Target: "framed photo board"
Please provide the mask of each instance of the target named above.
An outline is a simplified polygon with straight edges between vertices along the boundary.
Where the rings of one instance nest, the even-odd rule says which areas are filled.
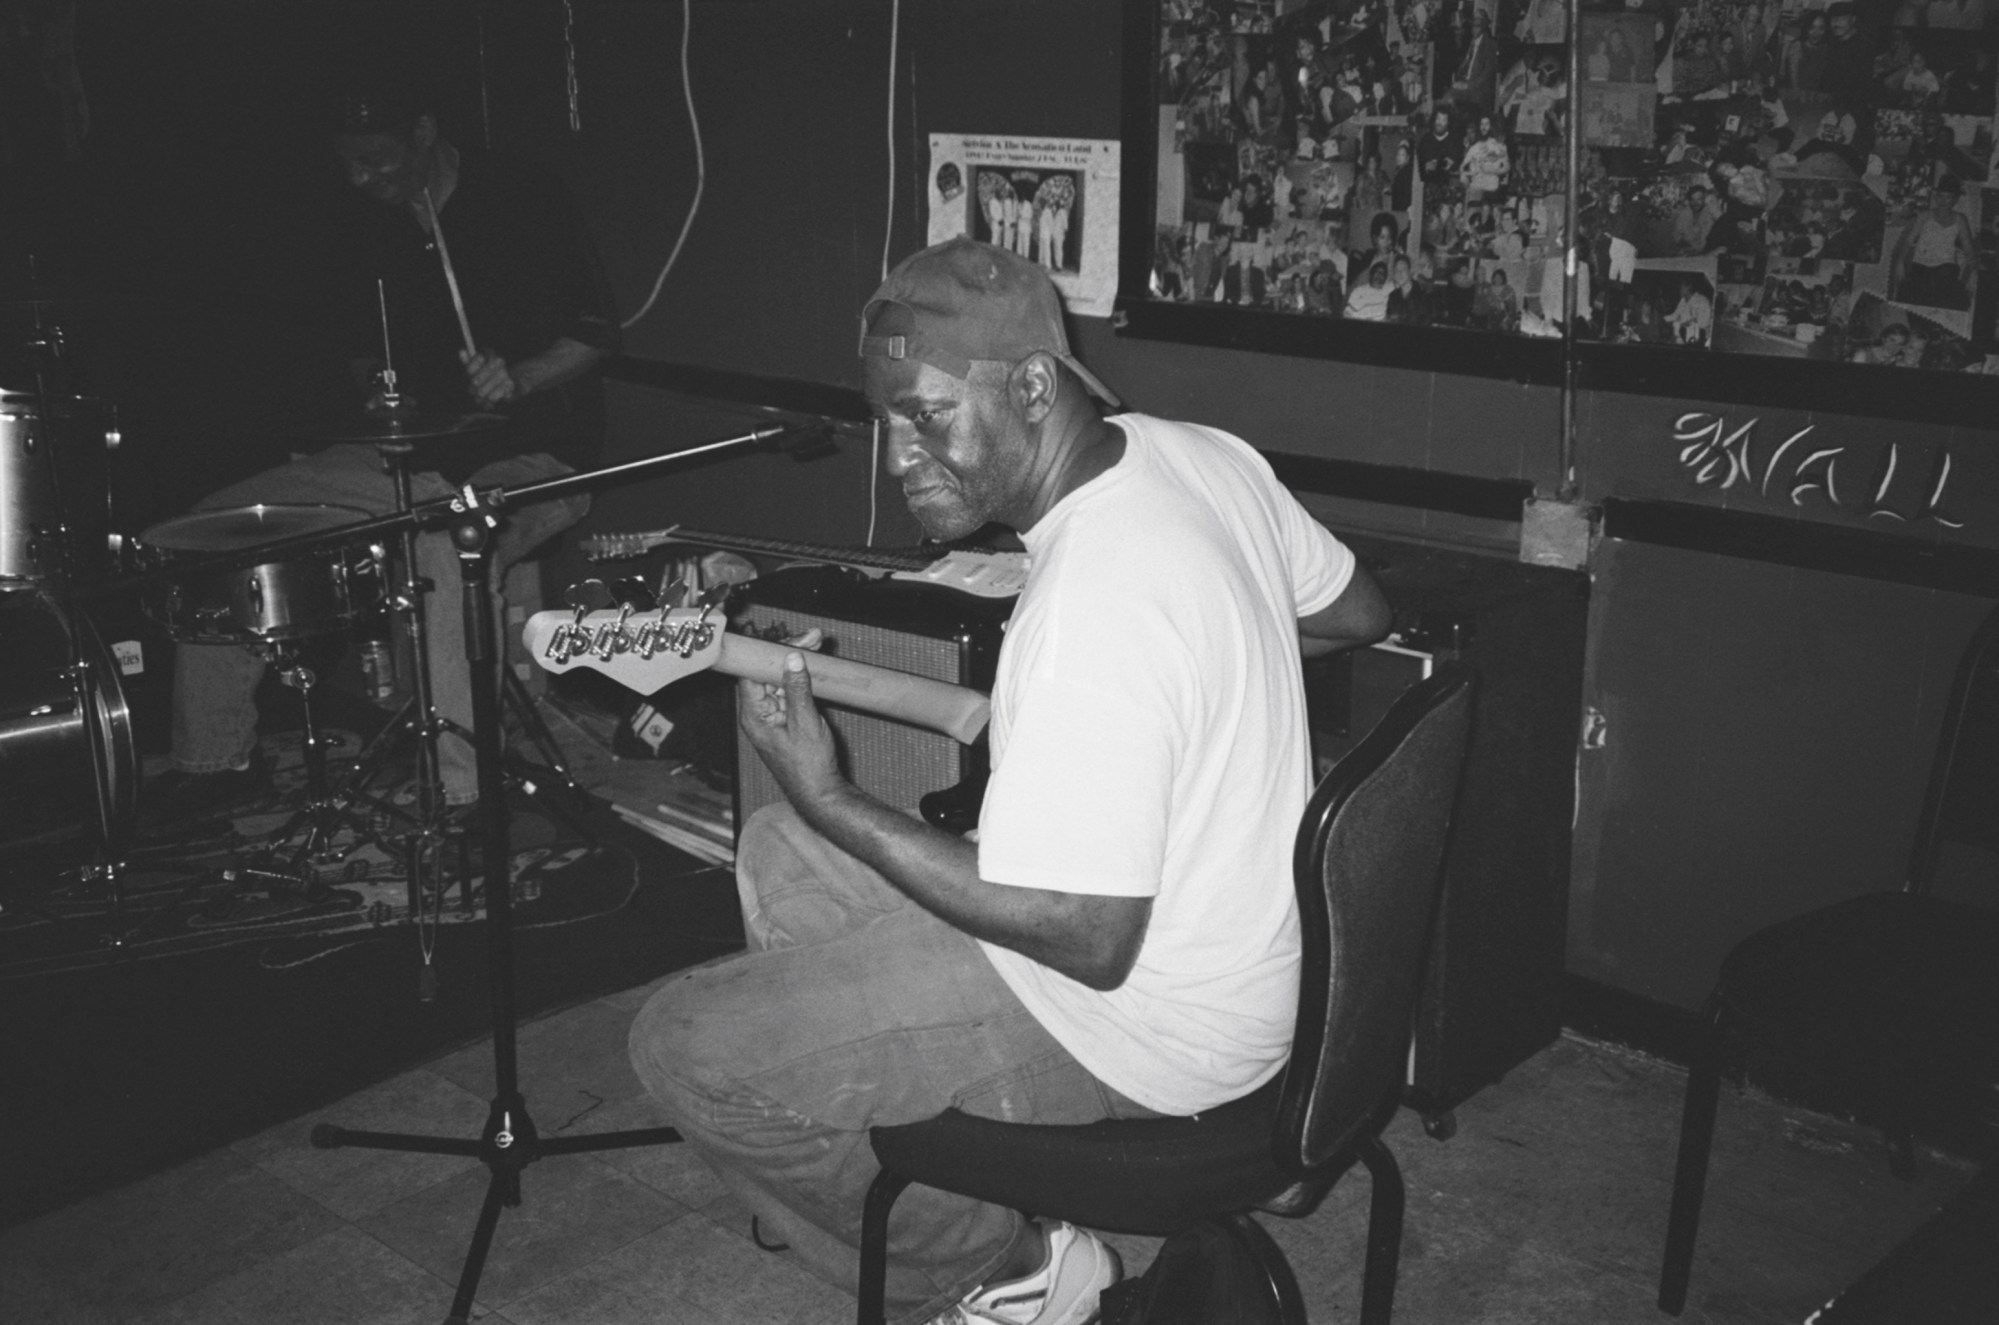
[[[1581,0],[1572,50],[1568,0],[1128,0],[1125,197],[1119,306],[1128,334],[1541,382],[1575,379],[1589,387],[1981,424],[1999,421],[1999,191],[1994,138],[1999,0]]]

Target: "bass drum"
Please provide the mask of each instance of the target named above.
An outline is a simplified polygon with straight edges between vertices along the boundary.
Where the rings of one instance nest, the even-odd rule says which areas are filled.
[[[109,459],[120,441],[113,408],[102,400],[58,395],[48,397],[49,418],[43,419],[39,394],[9,387],[0,389],[0,591],[26,588],[61,573],[81,577],[109,570],[112,553]]]
[[[0,806],[0,842],[12,842],[78,827],[91,829],[116,848],[133,822],[138,776],[138,759],[129,710],[114,660],[87,618],[80,618],[74,632],[46,597],[36,592],[0,595]]]

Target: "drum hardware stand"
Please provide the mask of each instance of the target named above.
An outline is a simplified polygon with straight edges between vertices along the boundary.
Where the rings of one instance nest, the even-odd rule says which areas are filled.
[[[217,914],[258,881],[268,885],[269,891],[292,893],[311,905],[323,902],[330,896],[330,888],[312,866],[339,861],[352,850],[336,848],[333,841],[349,807],[347,798],[330,795],[326,765],[326,742],[317,721],[312,695],[318,681],[317,670],[302,659],[296,641],[274,641],[257,647],[286,686],[299,692],[301,716],[301,756],[306,778],[306,800],[272,837],[263,854],[276,865],[243,864],[225,868],[219,873],[229,888],[203,908]],[[285,854],[279,847],[304,828],[305,836]]]
[[[521,1171],[541,1157],[678,1142],[681,1135],[670,1127],[544,1138],[537,1132],[518,1081],[507,816],[503,800],[507,775],[500,747],[501,695],[490,586],[490,541],[503,508],[603,485],[614,479],[703,452],[764,443],[788,430],[774,425],[725,441],[526,485],[510,493],[499,488],[480,495],[468,487],[451,502],[451,534],[459,556],[480,794],[479,818],[488,919],[489,971],[496,1091],[478,1139],[352,1130],[323,1122],[312,1129],[311,1142],[317,1148],[355,1147],[476,1157],[489,1168],[490,1180],[445,1325],[466,1325],[502,1208],[522,1203]],[[427,506],[402,517],[412,523],[425,517]]]

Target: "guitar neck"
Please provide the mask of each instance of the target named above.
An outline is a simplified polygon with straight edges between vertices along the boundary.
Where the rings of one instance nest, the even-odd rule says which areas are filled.
[[[533,614],[523,628],[523,643],[529,656],[543,669],[558,673],[577,666],[597,671],[642,694],[650,694],[680,678],[711,667],[723,674],[773,684],[782,684],[784,659],[797,648],[722,630],[721,620],[687,608],[645,613],[598,611],[578,620],[570,613],[550,611]],[[843,659],[834,654],[804,653],[814,694],[822,699],[935,730],[968,745],[977,739],[990,717],[986,695],[921,676]]]
[[[912,549],[881,549],[819,545],[697,530],[676,526],[663,530],[587,540],[585,553],[613,553],[620,548],[642,551],[670,543],[685,543],[749,553],[885,572],[923,570],[937,560],[939,554]]]
[[[807,652],[804,657],[815,697],[939,732],[966,744],[971,744],[986,727],[991,706],[981,693],[900,671],[854,662],[831,655]],[[782,684],[784,659],[796,648],[730,632],[724,635],[714,669],[726,675],[771,684]]]

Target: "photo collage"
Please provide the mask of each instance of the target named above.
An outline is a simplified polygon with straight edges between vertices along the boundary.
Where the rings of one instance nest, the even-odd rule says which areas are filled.
[[[1160,0],[1161,150],[1151,297],[1313,316],[1470,328],[1514,335],[1577,338],[1948,371],[1999,373],[1999,177],[1994,174],[1996,0],[1583,0],[1577,27],[1579,96],[1571,97],[1566,5],[1557,0]],[[1571,244],[1567,136],[1572,112],[1582,150]]]

